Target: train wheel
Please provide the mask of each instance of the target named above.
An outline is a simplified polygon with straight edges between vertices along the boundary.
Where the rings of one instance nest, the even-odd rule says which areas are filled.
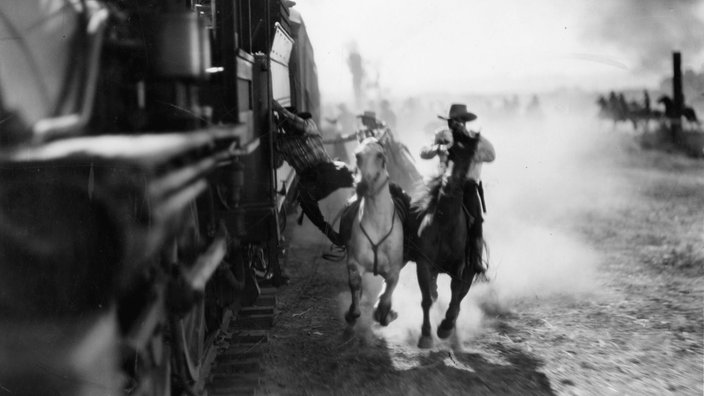
[[[182,319],[178,320],[176,324],[175,335],[176,341],[182,373],[182,378],[190,383],[194,383],[199,380],[200,374],[201,362],[204,354],[205,324],[205,308],[204,299],[203,299]]]
[[[153,340],[151,346],[152,352],[155,358],[155,366],[153,380],[153,389],[151,394],[161,396],[172,396],[171,379],[172,381],[171,358],[171,352],[169,346],[165,344],[162,337],[158,337],[158,339]]]
[[[192,308],[182,316],[178,315],[172,317],[171,324],[174,348],[173,355],[174,366],[178,379],[178,385],[186,389],[192,388],[200,378],[201,364],[205,350],[205,335],[206,331],[205,316],[205,297],[196,297],[196,301]],[[182,260],[189,262],[194,259],[202,244],[197,208],[194,202],[186,212],[187,222],[184,232],[178,240],[174,258],[176,263]]]

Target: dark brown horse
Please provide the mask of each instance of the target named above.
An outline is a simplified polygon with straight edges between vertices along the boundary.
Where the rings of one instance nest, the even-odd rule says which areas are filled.
[[[417,276],[422,295],[423,320],[421,337],[418,344],[419,348],[430,348],[433,344],[429,315],[429,311],[437,295],[437,277],[439,273],[446,273],[452,277],[451,285],[452,297],[444,319],[437,329],[437,336],[443,339],[449,337],[454,329],[461,302],[468,292],[476,273],[474,268],[469,263],[469,251],[467,241],[469,222],[468,215],[463,208],[463,187],[472,158],[476,150],[478,139],[467,139],[454,142],[450,156],[451,160],[446,174],[434,180],[429,187],[425,199],[414,205],[418,227],[417,239],[412,243],[417,247],[413,255],[417,264]]]
[[[664,95],[659,98],[657,102],[662,104],[665,108],[665,116],[672,119],[676,119],[677,117],[674,101],[669,97]],[[699,120],[694,109],[691,107],[684,105],[682,109],[682,116],[684,116],[687,121],[699,125]]]
[[[613,126],[615,129],[619,122],[630,122],[634,130],[638,130],[641,123],[647,128],[651,119],[656,119],[660,118],[662,114],[636,102],[627,102],[620,96],[608,101],[604,96],[600,96],[596,102],[599,107],[598,117],[604,119],[613,121]]]

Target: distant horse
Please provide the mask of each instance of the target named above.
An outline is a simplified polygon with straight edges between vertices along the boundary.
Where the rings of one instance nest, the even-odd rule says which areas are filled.
[[[403,266],[403,228],[400,216],[397,212],[389,188],[389,176],[386,166],[386,159],[383,148],[376,138],[365,138],[355,152],[358,168],[361,174],[361,179],[357,185],[357,193],[360,201],[358,211],[352,224],[351,237],[348,246],[348,265],[349,285],[352,296],[351,306],[344,317],[349,324],[353,324],[360,315],[359,301],[361,296],[362,274],[369,271],[384,278],[385,284],[374,312],[374,319],[385,327],[396,318],[397,314],[391,310],[393,292],[398,283],[400,272]]]
[[[417,263],[417,276],[422,295],[423,320],[421,337],[417,346],[424,348],[431,348],[433,343],[429,314],[430,307],[437,296],[437,277],[439,273],[447,273],[452,277],[451,285],[452,297],[444,319],[438,327],[437,336],[443,339],[448,337],[454,329],[461,302],[468,292],[476,274],[474,268],[469,263],[470,253],[467,242],[470,218],[463,208],[463,187],[472,158],[476,150],[478,140],[468,139],[468,141],[454,143],[453,149],[458,151],[451,162],[446,173],[432,181],[423,201],[417,202],[413,206],[418,224],[418,240],[412,242],[418,247],[414,255]]]
[[[617,97],[613,96],[608,100],[601,95],[597,101],[599,108],[599,118],[612,120],[613,122],[614,129],[619,122],[631,121],[635,129],[637,125],[636,121],[630,118],[628,108],[626,103],[620,101]]]
[[[665,108],[665,116],[672,119],[677,117],[674,102],[669,96],[663,95],[656,102],[663,104]],[[687,106],[683,106],[682,115],[688,121],[699,125],[699,121],[695,111],[692,107]]]
[[[636,131],[642,122],[647,129],[650,120],[660,118],[662,113],[650,109],[637,102],[632,101],[629,103],[624,100],[617,99],[615,100],[608,100],[601,95],[596,102],[599,107],[599,118],[612,120],[614,127],[620,122],[630,122]]]

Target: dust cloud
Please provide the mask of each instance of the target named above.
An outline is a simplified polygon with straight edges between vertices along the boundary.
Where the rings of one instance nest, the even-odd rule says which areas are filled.
[[[669,54],[674,50],[680,50],[686,54],[699,55],[704,49],[704,41],[700,38],[704,36],[704,4],[697,0],[673,0],[669,1],[653,0],[622,0],[611,2],[603,2],[597,7],[590,3],[580,3],[579,6],[588,7],[583,14],[582,34],[584,39],[614,45],[618,50],[635,57],[637,70],[660,72],[669,68]]]
[[[585,214],[609,210],[627,203],[631,194],[630,187],[611,172],[611,159],[618,156],[619,146],[614,144],[612,137],[599,126],[590,112],[583,113],[561,107],[559,100],[546,107],[545,116],[539,119],[521,117],[505,120],[497,118],[487,120],[481,125],[482,135],[492,142],[496,150],[496,162],[484,165],[483,174],[488,212],[485,219],[485,234],[489,255],[489,282],[475,283],[462,304],[456,331],[450,342],[458,346],[489,329],[492,318],[499,314],[515,311],[522,301],[550,298],[587,298],[600,289],[598,272],[600,263],[604,258],[598,248],[586,242],[579,232]],[[382,282],[380,277],[365,276],[362,319],[356,328],[358,334],[380,337],[390,344],[415,346],[420,335],[422,313],[414,263],[409,263],[403,270],[393,300],[393,306],[400,316],[384,329],[370,319]],[[439,298],[431,310],[433,335],[450,301],[450,277],[441,274],[438,280]],[[432,142],[432,134],[420,133],[403,136],[413,153],[418,153],[421,144]],[[418,160],[420,169],[428,176],[437,168],[434,162]],[[349,291],[340,294],[340,316],[349,306]]]

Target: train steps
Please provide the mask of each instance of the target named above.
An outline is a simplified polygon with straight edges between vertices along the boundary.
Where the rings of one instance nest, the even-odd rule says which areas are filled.
[[[211,396],[226,396],[253,395],[260,384],[262,367],[262,358],[265,353],[270,330],[273,326],[274,314],[276,303],[276,288],[262,288],[260,296],[252,306],[241,308],[230,323],[221,340],[216,359],[211,370],[206,387],[206,395]]]

